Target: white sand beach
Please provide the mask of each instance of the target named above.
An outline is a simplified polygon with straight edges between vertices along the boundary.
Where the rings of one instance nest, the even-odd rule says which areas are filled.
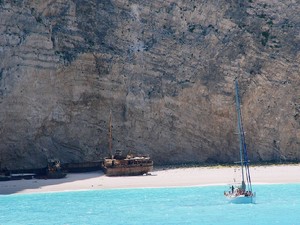
[[[151,172],[151,175],[118,177],[107,177],[100,171],[84,173],[69,173],[66,178],[60,179],[50,179],[46,180],[42,179],[20,180],[4,181],[0,182],[0,195],[8,194],[29,193],[54,192],[88,190],[126,188],[145,188],[168,187],[193,186],[208,185],[226,185],[232,183],[234,178],[239,178],[239,171],[235,172],[234,171],[236,167],[229,167],[217,166],[215,167],[200,167],[182,168],[168,169],[158,168]],[[260,166],[255,166],[250,168],[252,181],[254,184],[289,183],[300,183],[300,164],[293,164],[294,165]]]

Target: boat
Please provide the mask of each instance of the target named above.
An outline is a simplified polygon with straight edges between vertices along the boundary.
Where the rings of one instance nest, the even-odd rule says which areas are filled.
[[[58,179],[66,177],[67,174],[68,173],[61,168],[61,164],[59,160],[57,159],[49,159],[48,162],[48,164],[44,171],[45,171],[44,174],[35,176],[35,178],[40,179]]]
[[[151,172],[153,168],[153,162],[150,157],[151,156],[146,155],[142,155],[132,154],[131,152],[127,153],[129,154],[123,155],[121,150],[116,150],[114,155],[112,152],[112,117],[110,112],[109,127],[109,156],[105,158],[104,158],[102,166],[104,173],[108,176],[131,176],[149,174],[150,170]]]
[[[240,162],[241,174],[241,183],[237,183],[230,185],[230,190],[224,192],[225,197],[229,200],[230,203],[238,203],[236,204],[243,203],[255,203],[256,195],[256,193],[252,191],[252,186],[249,166],[249,162],[247,153],[247,149],[245,140],[245,136],[243,128],[241,111],[240,106],[240,102],[238,82],[239,81],[235,80],[235,86],[236,104],[236,108],[238,120],[238,130],[240,146]]]
[[[12,170],[8,170],[6,167],[2,168],[0,162],[0,181],[18,180],[20,180],[27,179],[25,180],[33,179],[36,174],[24,171]]]
[[[51,159],[49,160],[48,161],[48,165],[46,173],[46,178],[49,179],[57,179],[66,177],[67,173],[66,172],[62,170],[60,162],[58,159]]]

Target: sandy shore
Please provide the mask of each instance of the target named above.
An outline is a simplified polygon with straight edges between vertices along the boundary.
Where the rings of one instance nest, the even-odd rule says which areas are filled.
[[[101,171],[85,173],[69,173],[66,178],[60,179],[51,179],[47,180],[39,179],[6,181],[0,182],[0,194],[34,193],[45,192],[70,191],[83,190],[109,189],[118,188],[132,188],[155,187],[197,186],[202,185],[226,185],[233,182],[234,178],[239,179],[239,171],[234,172],[236,167],[195,167],[191,168],[165,169],[157,169],[150,173],[151,175],[144,176],[122,177],[107,177]],[[300,183],[300,164],[298,165],[262,166],[251,167],[251,173],[253,184],[266,183]]]

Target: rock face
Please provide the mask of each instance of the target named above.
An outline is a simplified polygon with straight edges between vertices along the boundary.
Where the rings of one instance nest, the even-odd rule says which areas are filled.
[[[0,0],[0,159],[2,165],[12,169],[29,168],[45,166],[47,158],[58,158],[63,162],[76,162],[96,160],[108,154],[108,131],[109,111],[113,116],[113,148],[151,155],[156,165],[178,163],[224,163],[238,160],[238,142],[233,80],[238,77],[241,94],[243,119],[251,162],[274,161],[300,161],[300,68],[300,5],[298,0],[259,0],[236,1],[214,0],[184,1],[166,0],[138,1],[120,0]]]

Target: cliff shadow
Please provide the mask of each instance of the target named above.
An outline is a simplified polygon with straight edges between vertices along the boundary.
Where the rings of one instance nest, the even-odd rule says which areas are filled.
[[[29,179],[2,181],[0,183],[0,195],[7,195],[21,193],[19,194],[28,193],[34,193],[41,192],[39,193],[50,192],[59,192],[71,190],[90,190],[99,189],[101,186],[101,182],[100,178],[104,175],[103,171],[92,171],[94,172],[76,173],[68,173],[65,178],[57,179]]]

